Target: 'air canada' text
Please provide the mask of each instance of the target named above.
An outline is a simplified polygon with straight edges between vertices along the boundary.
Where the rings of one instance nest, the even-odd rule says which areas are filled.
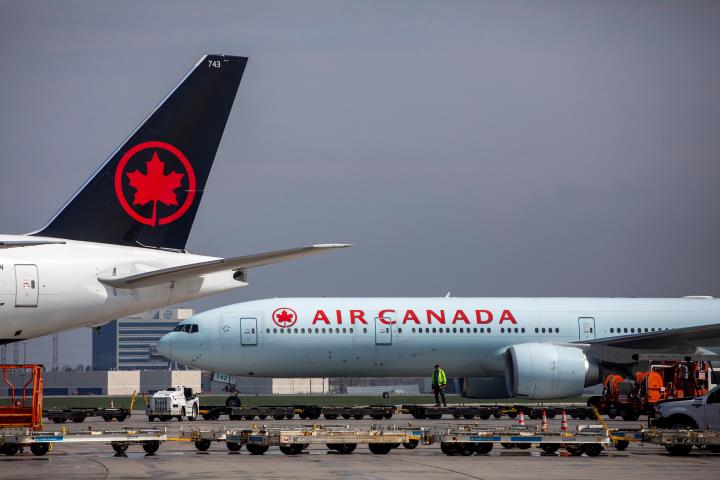
[[[412,309],[397,311],[392,308],[370,313],[359,309],[345,311],[341,310],[327,311],[318,308],[312,320],[313,325],[320,323],[328,325],[357,324],[368,324],[368,320],[372,322],[376,319],[381,323],[388,325],[413,323],[417,325],[428,324],[452,325],[461,323],[466,325],[475,324],[489,324],[495,320],[500,324],[507,322],[514,324],[518,323],[511,311],[506,309],[498,315],[487,309],[479,309],[468,312],[461,310],[420,310],[416,311]]]

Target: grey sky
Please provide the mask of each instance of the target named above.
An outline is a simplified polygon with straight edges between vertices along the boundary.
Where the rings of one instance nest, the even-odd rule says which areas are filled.
[[[627,2],[399,2],[187,2],[1,1],[0,6],[0,142],[2,146],[1,231],[19,234],[40,227],[204,53],[226,53],[251,57],[188,246],[197,253],[230,256],[320,242],[350,242],[357,245],[349,250],[252,271],[248,288],[190,304],[200,310],[243,300],[274,296],[340,296],[444,295],[448,290],[459,296],[679,296],[720,292],[720,2],[643,1]]]

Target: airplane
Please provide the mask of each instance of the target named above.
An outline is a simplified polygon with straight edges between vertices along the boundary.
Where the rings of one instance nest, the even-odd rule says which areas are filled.
[[[42,229],[23,235],[0,235],[0,345],[84,326],[100,326],[116,318],[241,287],[248,286],[247,269],[349,246],[342,244],[324,244],[229,258],[219,258],[188,253],[186,245],[226,123],[247,63],[247,57],[205,54],[171,92],[87,180]]]
[[[231,375],[264,377],[391,376],[430,376],[433,365],[440,364],[449,376],[465,379],[466,396],[476,398],[518,397],[541,400],[580,396],[585,387],[599,384],[607,373],[630,373],[644,354],[688,356],[713,353],[703,348],[720,344],[720,300],[711,297],[657,298],[446,298],[279,298],[250,301],[206,311],[190,317],[158,341],[156,352],[180,364]]]

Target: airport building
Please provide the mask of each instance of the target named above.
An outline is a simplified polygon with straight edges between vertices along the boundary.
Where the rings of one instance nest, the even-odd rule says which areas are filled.
[[[92,364],[93,370],[167,370],[172,366],[167,359],[154,353],[153,349],[160,337],[173,330],[177,323],[190,317],[193,313],[193,309],[181,308],[161,308],[115,320],[101,328],[99,334],[93,335],[92,344]]]

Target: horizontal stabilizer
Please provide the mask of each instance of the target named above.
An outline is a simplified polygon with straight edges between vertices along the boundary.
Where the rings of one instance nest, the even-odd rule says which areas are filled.
[[[0,241],[0,249],[14,248],[21,247],[56,244],[64,244],[67,242],[60,240],[55,241],[47,240],[7,240],[5,241]]]
[[[152,286],[191,278],[212,273],[229,270],[236,270],[267,265],[325,252],[332,249],[349,247],[349,244],[321,244],[239,257],[212,260],[156,270],[125,277],[111,277],[97,278],[102,284],[117,288],[138,288]]]

